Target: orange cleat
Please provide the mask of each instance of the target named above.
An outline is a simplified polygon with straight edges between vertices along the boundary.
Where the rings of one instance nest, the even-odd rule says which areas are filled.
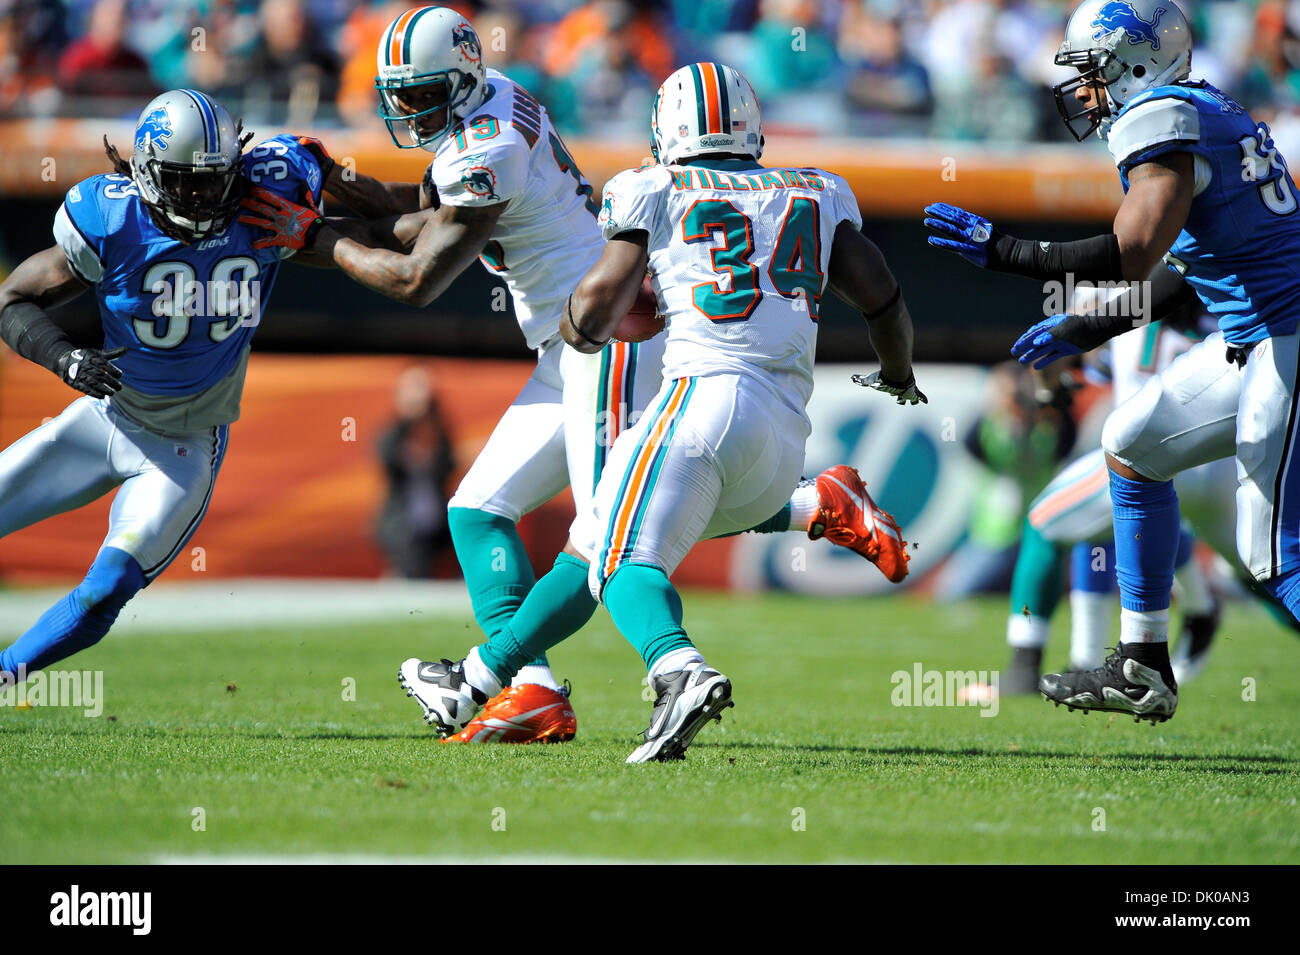
[[[907,577],[910,557],[897,524],[891,515],[877,506],[868,494],[857,470],[845,465],[838,465],[821,473],[816,480],[820,511],[807,532],[813,540],[824,537],[835,544],[855,551],[877,566],[891,582],[898,583]]]
[[[488,702],[475,718],[460,732],[441,741],[445,743],[508,743],[563,742],[573,739],[576,734],[576,716],[568,698],[567,680],[565,688],[559,692],[536,684],[526,684],[508,687]]]

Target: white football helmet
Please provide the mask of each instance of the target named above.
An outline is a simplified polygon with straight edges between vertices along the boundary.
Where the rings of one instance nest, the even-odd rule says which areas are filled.
[[[764,145],[758,100],[748,81],[736,69],[714,62],[699,62],[680,68],[667,78],[657,92],[652,110],[651,149],[656,161],[666,164],[677,162],[684,158],[712,153],[722,153],[760,158]]]
[[[469,21],[450,8],[432,6],[407,10],[385,29],[377,53],[378,74],[374,83],[381,100],[379,112],[398,148],[421,147],[433,153],[455,126],[480,106],[489,93],[479,37]],[[411,142],[401,143],[394,128],[404,125]]]
[[[151,101],[140,114],[135,130],[130,170],[143,202],[153,210],[161,228],[177,238],[190,243],[223,230],[239,208],[242,147],[237,126],[225,108],[205,94],[188,88],[165,92]]]
[[[1192,39],[1188,20],[1172,0],[1086,0],[1075,9],[1067,24],[1066,36],[1055,58],[1056,65],[1077,67],[1080,75],[1053,88],[1057,106],[1068,129],[1080,142],[1096,129],[1104,139],[1110,124],[1125,104],[1141,92],[1186,78],[1190,70]],[[1104,90],[1103,98],[1093,106],[1077,109],[1081,104],[1073,96],[1078,89],[1096,83]],[[1079,121],[1086,121],[1086,128],[1079,130]]]

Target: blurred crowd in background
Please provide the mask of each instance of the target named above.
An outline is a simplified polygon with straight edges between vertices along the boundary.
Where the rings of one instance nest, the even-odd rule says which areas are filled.
[[[736,66],[752,80],[772,129],[821,136],[904,136],[1013,143],[1066,137],[1047,89],[1067,75],[1051,62],[1073,2],[1059,0],[482,0],[451,5],[473,19],[484,45],[485,62],[505,71],[544,100],[562,131],[605,138],[643,139],[653,90],[672,69],[684,62],[713,58]],[[375,49],[383,27],[412,3],[339,0],[0,0],[0,116],[133,115],[151,92],[189,85],[216,95],[252,123],[375,126]],[[1183,0],[1197,39],[1192,70],[1229,92],[1262,120],[1300,127],[1300,0]]]

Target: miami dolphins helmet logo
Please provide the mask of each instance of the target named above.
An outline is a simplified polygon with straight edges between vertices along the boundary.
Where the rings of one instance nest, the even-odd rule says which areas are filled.
[[[481,45],[478,37],[468,22],[463,21],[452,30],[452,42],[453,48],[458,48],[463,56],[472,62],[478,62],[481,57]]]
[[[134,142],[134,148],[138,150],[148,148],[151,143],[158,150],[167,150],[167,141],[173,133],[172,123],[165,107],[159,107],[148,114],[141,122],[137,129]]]
[[[1140,17],[1132,5],[1124,0],[1111,0],[1101,7],[1091,24],[1096,29],[1092,36],[1092,40],[1099,40],[1104,36],[1119,30],[1123,30],[1131,44],[1149,43],[1154,51],[1160,50],[1160,41],[1156,26],[1167,9],[1161,6],[1155,10],[1152,20],[1148,22]]]

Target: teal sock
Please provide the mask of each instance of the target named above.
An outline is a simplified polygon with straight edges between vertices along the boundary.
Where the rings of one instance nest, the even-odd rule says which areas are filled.
[[[1010,613],[1019,614],[1026,610],[1036,617],[1051,618],[1060,600],[1066,551],[1047,540],[1025,519],[1023,526],[1021,543],[1012,579],[1010,598]]]
[[[449,526],[454,546],[469,593],[476,621],[489,639],[501,631],[518,610],[536,579],[522,541],[513,522],[481,510],[455,507],[448,510]]]
[[[682,603],[678,593],[660,568],[642,564],[623,564],[606,582],[603,593],[603,600],[617,628],[639,653],[648,669],[666,652],[693,646],[682,626]]]
[[[512,619],[479,648],[480,659],[507,685],[519,669],[583,627],[594,612],[596,604],[588,585],[588,563],[562,552],[556,559],[553,569],[536,583]]]

